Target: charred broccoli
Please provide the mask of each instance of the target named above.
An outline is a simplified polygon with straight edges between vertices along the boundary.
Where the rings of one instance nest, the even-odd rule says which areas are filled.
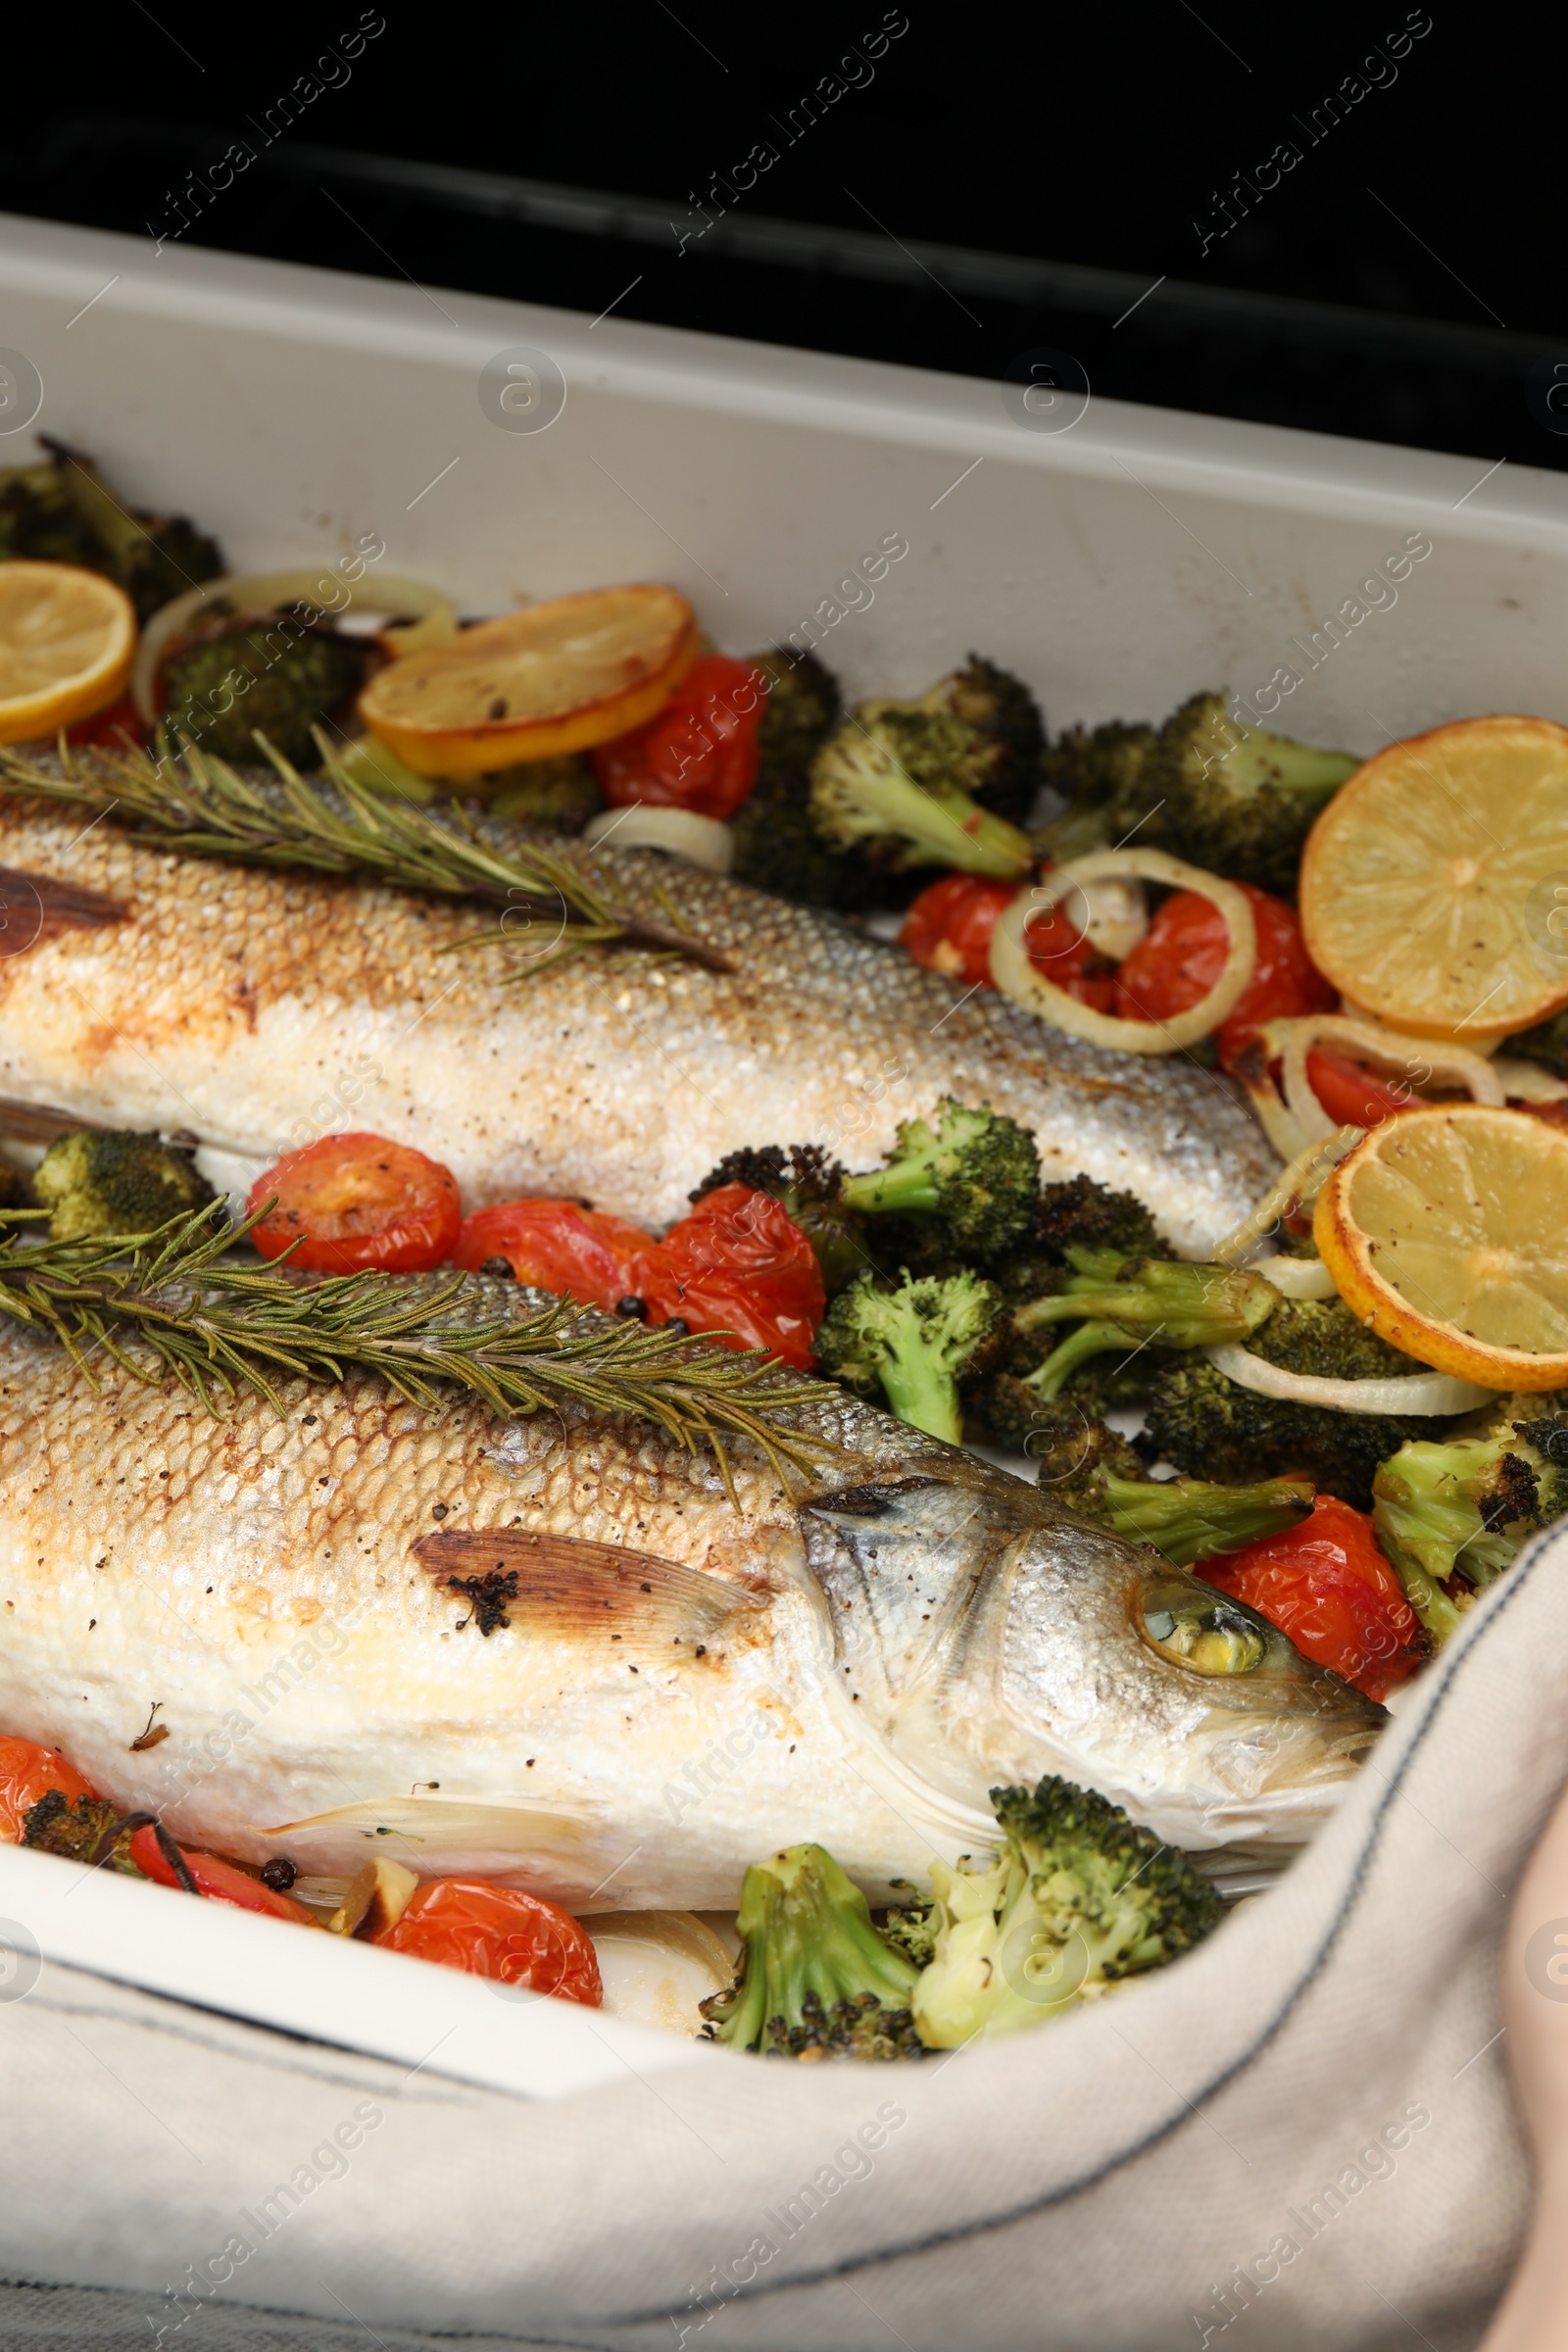
[[[986,809],[1016,824],[1025,823],[1043,781],[1045,735],[1039,707],[1020,679],[973,653],[963,668],[943,677],[911,704],[884,701],[862,707],[859,716],[866,718],[874,712],[906,710],[954,716],[988,740],[973,749],[968,788]]]
[[[157,1135],[128,1132],[76,1131],[49,1146],[32,1181],[38,1202],[51,1211],[50,1239],[75,1241],[109,1235],[139,1235],[153,1232],[178,1214],[214,1200],[213,1188],[196,1172],[190,1151],[164,1143]]]
[[[740,1183],[775,1198],[811,1242],[830,1299],[866,1268],[868,1258],[859,1239],[863,1220],[841,1201],[844,1169],[819,1147],[808,1145],[784,1149],[774,1145],[728,1153],[688,1197],[695,1202],[725,1184]]]
[[[1032,1300],[1013,1312],[1012,1331],[1023,1338],[1069,1320],[1079,1324],[1025,1380],[1044,1399],[1055,1398],[1067,1377],[1092,1355],[1136,1346],[1187,1349],[1248,1339],[1277,1307],[1280,1296],[1263,1278],[1236,1268],[1123,1255],[1117,1251],[1072,1247],[1066,1254],[1074,1270],[1058,1293]]]
[[[860,1212],[930,1220],[940,1228],[943,1241],[958,1258],[985,1260],[1001,1255],[1028,1235],[1036,1215],[1039,1193],[1039,1155],[1033,1137],[1020,1124],[983,1104],[976,1109],[944,1096],[936,1105],[934,1127],[921,1118],[901,1122],[894,1151],[883,1167],[845,1178],[840,1193],[847,1207]]]
[[[1058,1402],[1037,1429],[1040,1485],[1054,1501],[1132,1542],[1151,1544],[1177,1567],[1228,1551],[1290,1527],[1310,1513],[1314,1490],[1305,1479],[1279,1478],[1244,1485],[1225,1485],[1186,1478],[1152,1480],[1133,1447],[1108,1428]]]
[[[84,1794],[71,1801],[59,1788],[50,1788],[30,1808],[24,1819],[22,1840],[24,1845],[93,1865],[103,1863],[129,1876],[144,1876],[130,1853],[130,1839],[136,1829],[152,1820],[148,1815],[125,1816],[112,1801]]]
[[[282,757],[301,768],[318,765],[320,755],[312,730],[352,699],[365,681],[369,655],[364,643],[337,634],[327,621],[309,626],[296,610],[266,617],[236,618],[223,599],[217,599],[203,628],[178,643],[163,668],[166,722],[173,735],[193,741],[202,751],[230,761],[256,761],[263,757],[254,738],[259,731]]]
[[[1408,1376],[1423,1368],[1366,1327],[1342,1299],[1294,1299],[1281,1298],[1266,1322],[1248,1344],[1251,1351],[1286,1370],[1302,1375],[1348,1380],[1378,1379]]]
[[[1363,1510],[1371,1508],[1373,1476],[1381,1462],[1406,1439],[1425,1439],[1443,1433],[1443,1419],[1359,1412],[1268,1397],[1232,1381],[1203,1356],[1196,1354],[1157,1367],[1150,1383],[1145,1429],[1136,1442],[1139,1452],[1152,1462],[1164,1458],[1188,1474],[1233,1485],[1278,1475],[1302,1474],[1319,1490]],[[1259,1338],[1253,1337],[1252,1351],[1263,1353]]]
[[[1380,1543],[1403,1582],[1410,1603],[1438,1644],[1454,1632],[1472,1598],[1511,1566],[1528,1539],[1568,1511],[1568,1416],[1550,1411],[1535,1418],[1508,1419],[1486,1436],[1405,1444],[1379,1467],[1373,1482],[1374,1519]],[[1543,1401],[1514,1397],[1510,1406]]]
[[[1091,1247],[1118,1251],[1128,1256],[1170,1256],[1167,1247],[1158,1240],[1150,1211],[1134,1195],[1112,1190],[1083,1174],[1045,1185],[1039,1200],[1037,1238],[1042,1246],[1063,1261],[1070,1247]]]
[[[129,509],[107,488],[92,460],[46,435],[39,436],[48,460],[0,474],[0,556],[73,563],[107,573],[128,592],[142,622],[174,597],[224,570],[220,548],[183,517]]]
[[[934,1863],[935,1955],[915,1985],[912,2004],[919,2038],[929,2047],[952,2048],[976,2035],[1010,2032],[1060,2015],[1072,2000],[1095,1996],[1112,1982],[1161,1965],[1209,1935],[1221,1915],[1220,1897],[1186,1858],[1096,1792],[1049,1776],[1032,1791],[1016,1787],[991,1791],[1002,1834],[998,1858],[989,1869]]]
[[[1287,896],[1294,894],[1301,850],[1313,820],[1359,762],[1353,755],[1317,749],[1230,718],[1222,693],[1206,692],[1193,696],[1158,728],[1114,726],[1063,736],[1049,763],[1049,781],[1067,793],[1077,810],[1095,812],[1112,843],[1136,831],[1141,844],[1167,848],[1199,865]]]
[[[894,872],[930,864],[1008,878],[1023,877],[1035,862],[1028,836],[981,806],[974,793],[990,780],[1001,748],[997,740],[952,714],[882,704],[865,706],[822,746],[812,760],[811,810],[816,829],[832,848],[869,847]]]
[[[753,790],[730,822],[734,846],[733,873],[738,880],[802,904],[837,909],[858,906],[875,895],[871,872],[863,852],[838,853],[819,834],[812,818],[810,766],[814,754],[839,723],[843,704],[836,679],[812,654],[799,657],[784,649],[748,658],[772,681],[759,732],[759,771]]]
[[[961,1442],[962,1420],[957,1381],[962,1365],[996,1319],[1002,1303],[995,1286],[966,1270],[943,1279],[906,1275],[898,1290],[881,1290],[872,1274],[863,1274],[835,1299],[817,1334],[816,1348],[823,1371],[860,1394],[874,1394],[879,1385],[893,1413],[912,1426],[954,1445]]]
[[[920,2055],[907,2005],[918,1973],[914,1962],[881,1936],[872,1923],[866,1898],[822,1846],[807,1843],[785,1849],[746,1872],[736,1924],[744,1948],[736,1985],[701,2003],[710,2038],[744,2049],[799,2058],[823,2052],[871,2059]]]

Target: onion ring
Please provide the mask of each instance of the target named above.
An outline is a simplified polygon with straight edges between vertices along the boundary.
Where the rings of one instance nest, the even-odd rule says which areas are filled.
[[[1250,903],[1237,885],[1152,848],[1096,852],[1052,870],[1013,900],[995,924],[990,949],[991,976],[999,989],[1026,1009],[1065,1033],[1109,1050],[1145,1054],[1166,1054],[1194,1044],[1217,1027],[1234,1007],[1251,978],[1256,956],[1256,933]],[[1215,984],[1197,1004],[1165,1021],[1132,1020],[1099,1012],[1079,1003],[1039,971],[1029,959],[1027,933],[1033,917],[1054,906],[1074,888],[1112,877],[1131,877],[1196,893],[1215,906],[1226,922],[1229,942],[1225,964]]]
[[[1462,1412],[1492,1401],[1495,1393],[1448,1374],[1432,1372],[1352,1381],[1293,1373],[1233,1343],[1205,1348],[1207,1359],[1237,1385],[1277,1399],[1372,1414],[1441,1416]]]
[[[1266,1023],[1262,1035],[1267,1058],[1283,1051],[1285,1101],[1308,1143],[1333,1134],[1335,1125],[1313,1095],[1306,1073],[1306,1053],[1319,1040],[1345,1044],[1387,1065],[1404,1063],[1406,1076],[1413,1065],[1424,1072],[1422,1083],[1448,1078],[1465,1087],[1475,1102],[1496,1107],[1504,1106],[1505,1093],[1491,1062],[1479,1053],[1443,1041],[1418,1039],[1398,1034],[1365,1018],[1337,1013],[1317,1013]]]
[[[1281,1253],[1255,1261],[1247,1269],[1266,1280],[1285,1297],[1295,1299],[1325,1300],[1339,1297],[1338,1291],[1328,1266],[1319,1257],[1301,1257]]]
[[[589,821],[582,836],[585,846],[593,847],[612,839],[616,848],[649,847],[673,855],[715,874],[727,875],[732,869],[735,843],[731,828],[720,820],[667,805],[606,809]]]

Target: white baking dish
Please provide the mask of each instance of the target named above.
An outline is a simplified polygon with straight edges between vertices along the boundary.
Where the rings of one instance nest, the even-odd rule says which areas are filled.
[[[660,576],[680,585],[724,647],[815,641],[852,691],[912,690],[975,647],[1025,675],[1053,720],[1160,714],[1198,686],[1230,683],[1252,712],[1296,734],[1360,751],[1457,715],[1511,708],[1568,720],[1568,481],[1554,474],[1094,401],[1086,407],[977,382],[205,253],[24,220],[0,220],[0,466],[32,455],[29,386],[42,383],[36,425],[92,452],[126,495],[193,514],[247,570],[384,542],[386,569],[429,575],[472,613],[597,582]],[[407,1962],[0,1847],[0,1940],[46,1955],[200,2005],[499,2087],[548,2096],[687,2057],[686,2044]]]

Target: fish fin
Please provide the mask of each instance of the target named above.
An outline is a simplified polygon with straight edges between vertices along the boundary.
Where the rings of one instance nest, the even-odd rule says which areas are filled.
[[[285,1841],[298,1868],[335,1857],[357,1863],[378,1852],[428,1874],[435,1864],[420,1862],[421,1850],[438,1856],[441,1872],[459,1869],[487,1872],[525,1870],[534,1860],[564,1864],[584,1853],[599,1837],[602,1825],[585,1815],[581,1818],[548,1809],[443,1798],[399,1796],[354,1803],[325,1813],[263,1830],[260,1835],[269,1841]]]
[[[4,922],[6,955],[14,956],[72,931],[101,929],[128,919],[131,910],[121,902],[58,876],[0,866],[0,917]]]
[[[630,1548],[539,1531],[511,1528],[491,1531],[442,1530],[421,1536],[412,1547],[422,1568],[468,1609],[462,1623],[474,1623],[482,1636],[506,1627],[546,1639],[591,1642],[635,1660],[690,1655],[704,1647],[732,1614],[761,1606],[756,1595],[701,1571]]]

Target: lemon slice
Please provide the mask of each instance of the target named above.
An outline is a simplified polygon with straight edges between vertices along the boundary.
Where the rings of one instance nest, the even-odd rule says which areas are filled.
[[[136,638],[135,611],[124,591],[102,574],[81,567],[42,561],[16,560],[0,563],[0,743],[41,739],[106,709],[121,696],[128,680]]]
[[[1325,1182],[1314,1214],[1314,1241],[1343,1298],[1377,1334],[1423,1363],[1493,1390],[1542,1391],[1568,1385],[1568,1133],[1526,1112],[1472,1104],[1404,1111],[1375,1127]]]
[[[1300,873],[1300,914],[1311,960],[1356,1004],[1405,1034],[1483,1041],[1525,1029],[1568,1003],[1568,729],[1544,719],[1493,716],[1457,722],[1393,745],[1357,769],[1319,817],[1307,842]]]
[[[368,728],[399,759],[420,775],[463,780],[514,764],[587,749],[644,724],[662,706],[699,649],[696,617],[688,601],[666,586],[637,584],[557,599],[463,630],[450,648],[406,654],[370,680],[358,706]]]

